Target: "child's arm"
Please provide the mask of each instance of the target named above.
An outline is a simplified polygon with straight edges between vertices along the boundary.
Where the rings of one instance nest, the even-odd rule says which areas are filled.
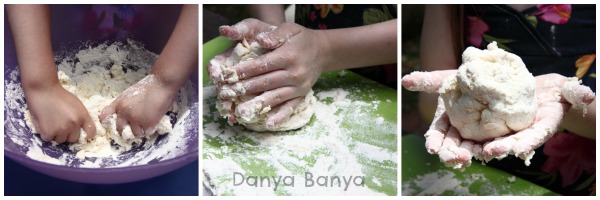
[[[252,15],[256,18],[260,20],[269,24],[277,26],[278,25],[285,22],[284,10],[284,6],[281,4],[252,4],[254,5],[249,5],[249,9]]]
[[[184,5],[175,28],[162,52],[152,68],[151,74],[135,85],[129,88],[108,106],[104,108],[99,118],[102,122],[107,116],[117,113],[117,130],[121,132],[126,125],[130,126],[134,135],[139,137],[144,135],[153,133],[156,125],[169,109],[178,92],[198,64],[198,5]]]
[[[50,12],[47,5],[10,5],[7,9],[9,21],[13,34],[19,65],[21,80],[28,106],[31,113],[36,122],[36,127],[39,131],[42,138],[47,141],[54,141],[61,143],[66,141],[70,142],[74,142],[78,140],[80,136],[80,131],[83,127],[89,139],[96,134],[96,129],[94,124],[86,109],[77,97],[62,88],[58,81],[57,72],[54,62],[50,36]]]

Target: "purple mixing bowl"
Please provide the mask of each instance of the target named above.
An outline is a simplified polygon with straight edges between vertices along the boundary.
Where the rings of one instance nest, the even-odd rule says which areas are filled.
[[[122,6],[96,5],[52,5],[51,9],[52,13],[52,42],[54,51],[77,48],[82,42],[123,41],[128,38],[132,38],[144,44],[147,49],[158,54],[168,39],[178,17],[181,5],[144,5]],[[13,123],[23,119],[17,111],[9,109],[5,102],[5,112],[4,155],[27,167],[44,174],[58,178],[82,183],[111,184],[132,182],[152,178],[173,171],[198,159],[198,95],[192,95],[188,98],[190,113],[185,119],[185,133],[188,138],[185,143],[184,153],[171,159],[150,161],[148,164],[128,167],[102,168],[82,168],[54,165],[31,159],[26,154],[28,149],[22,144],[15,143],[10,139],[11,135],[18,135],[22,137],[35,137],[23,123]],[[17,62],[12,34],[5,14],[5,33],[4,44],[5,58],[4,62],[5,72],[5,83],[10,76],[10,72],[17,68]],[[45,154],[52,156],[64,153],[63,149],[46,144],[41,147]],[[198,92],[198,77],[196,72],[190,78],[194,89]],[[120,20],[119,25],[114,25],[115,19]],[[5,173],[10,173],[9,169],[5,169]]]

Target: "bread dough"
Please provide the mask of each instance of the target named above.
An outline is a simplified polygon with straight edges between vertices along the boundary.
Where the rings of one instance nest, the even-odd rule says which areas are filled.
[[[256,58],[261,55],[267,53],[267,50],[262,48],[257,42],[248,43],[245,39],[242,42],[238,43],[229,57],[222,63],[211,61],[212,66],[218,66],[219,79],[232,85],[228,85],[217,87],[217,93],[220,96],[237,96],[230,99],[219,98],[216,106],[219,112],[222,117],[228,119],[228,123],[231,125],[236,122],[243,125],[248,129],[261,132],[264,131],[283,131],[297,129],[307,124],[310,120],[314,112],[313,106],[316,100],[314,96],[314,92],[311,90],[305,95],[300,105],[292,111],[292,114],[288,120],[276,126],[266,126],[267,113],[271,110],[270,104],[263,108],[264,99],[257,94],[245,94],[245,89],[239,81],[239,76],[231,67],[239,63]],[[249,105],[245,109],[241,109],[237,106],[248,101]]]
[[[481,50],[471,47],[467,48],[462,55],[463,63],[459,68],[457,74],[449,77],[444,80],[439,92],[444,102],[451,124],[458,129],[462,138],[478,141],[486,141],[525,129],[533,123],[538,107],[535,92],[535,79],[518,56],[498,48],[495,41],[487,46],[487,50]]]
[[[81,129],[79,141],[69,145],[70,150],[74,151],[79,159],[87,157],[106,157],[120,154],[146,142],[152,144],[158,135],[173,132],[169,115],[163,116],[156,128],[156,131],[142,138],[135,138],[130,127],[126,126],[120,135],[116,129],[116,115],[114,114],[108,117],[104,124],[99,121],[98,116],[104,107],[108,106],[113,101],[125,90],[139,81],[151,81],[152,75],[147,76],[153,62],[147,62],[156,60],[157,55],[142,49],[134,44],[125,45],[116,43],[109,46],[105,44],[92,48],[82,50],[77,53],[74,58],[65,58],[58,66],[58,75],[61,86],[78,97],[88,111],[96,127],[96,136],[90,140],[86,140],[86,133]],[[31,128],[32,132],[37,133],[34,122],[28,109],[25,113],[26,124]]]

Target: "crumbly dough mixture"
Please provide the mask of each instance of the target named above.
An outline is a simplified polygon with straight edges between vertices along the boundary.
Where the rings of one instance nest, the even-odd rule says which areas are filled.
[[[445,105],[451,124],[458,129],[462,138],[478,141],[485,141],[527,128],[533,123],[538,106],[535,94],[535,79],[518,56],[498,48],[495,41],[487,46],[487,50],[481,50],[471,47],[467,48],[462,55],[463,63],[459,68],[456,76],[452,76],[445,79],[439,91]]]
[[[230,99],[225,99],[219,98],[216,106],[221,116],[228,119],[230,125],[236,122],[242,124],[247,128],[256,131],[283,131],[297,129],[307,124],[314,113],[313,107],[316,101],[312,90],[307,93],[302,102],[298,107],[292,110],[292,115],[287,121],[275,126],[266,126],[267,113],[272,109],[270,105],[263,107],[262,105],[264,101],[258,94],[245,94],[245,89],[239,81],[238,73],[230,68],[239,63],[256,58],[268,52],[256,42],[248,43],[245,39],[234,48],[231,55],[222,63],[211,61],[213,66],[218,66],[220,76],[219,79],[233,85],[232,86],[224,85],[217,88],[219,96],[237,96]],[[249,102],[251,105],[243,108],[237,106],[245,102]]]
[[[148,135],[143,138],[135,138],[129,126],[125,127],[122,134],[118,133],[116,129],[116,114],[110,115],[103,125],[97,117],[101,111],[120,95],[125,90],[139,81],[153,81],[153,75],[147,76],[153,62],[146,62],[150,59],[155,60],[157,55],[148,52],[135,45],[126,46],[117,43],[110,45],[103,44],[96,47],[79,51],[73,58],[65,58],[58,66],[58,75],[60,83],[64,88],[78,97],[86,108],[95,124],[97,133],[93,139],[87,141],[86,134],[82,129],[79,141],[69,145],[70,150],[77,152],[76,156],[80,159],[87,157],[104,157],[118,155],[133,148],[147,140],[145,144],[152,144],[159,134],[165,134],[173,131],[169,116],[165,114],[156,128],[156,132]],[[36,133],[34,120],[27,109],[25,116],[26,124]],[[174,103],[173,109],[177,108]]]

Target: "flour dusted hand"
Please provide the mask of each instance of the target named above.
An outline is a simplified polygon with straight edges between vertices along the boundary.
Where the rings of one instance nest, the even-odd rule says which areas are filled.
[[[128,126],[135,137],[142,137],[156,133],[163,134],[170,132],[158,123],[162,121],[169,121],[169,117],[164,114],[171,109],[174,99],[177,94],[177,90],[172,90],[163,86],[166,86],[152,74],[150,74],[140,81],[126,90],[109,105],[103,109],[101,113],[98,117],[102,123],[111,123],[104,121],[111,115],[116,114],[116,131],[125,135],[124,128]]]
[[[564,115],[571,105],[580,106],[590,104],[596,97],[589,88],[579,84],[576,78],[569,78],[556,74],[541,75],[534,78],[527,72],[519,57],[497,48],[495,42],[488,46],[488,50],[467,49],[463,55],[463,65],[457,70],[426,72],[414,72],[402,78],[402,85],[409,90],[440,93],[436,112],[432,124],[426,134],[426,147],[429,153],[438,154],[445,164],[461,170],[469,166],[473,157],[479,160],[501,159],[509,155],[519,156],[527,166],[534,153],[534,149],[540,146],[554,134]]]
[[[257,42],[249,43],[244,39],[242,42],[237,44],[228,57],[219,57],[212,60],[209,69],[209,73],[213,74],[212,79],[217,86],[219,100],[216,106],[219,111],[220,115],[228,119],[229,124],[239,123],[252,130],[259,131],[282,131],[296,129],[305,125],[310,119],[314,111],[312,107],[315,101],[312,90],[304,96],[282,103],[274,104],[271,99],[267,100],[268,95],[272,94],[272,91],[262,92],[249,92],[240,80],[237,72],[231,68],[238,64],[252,60],[267,52],[267,50],[262,48]],[[229,83],[231,84],[223,84],[223,82]]]

